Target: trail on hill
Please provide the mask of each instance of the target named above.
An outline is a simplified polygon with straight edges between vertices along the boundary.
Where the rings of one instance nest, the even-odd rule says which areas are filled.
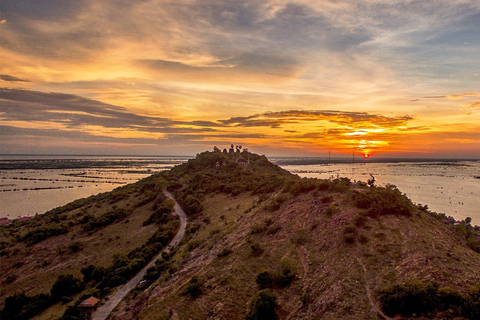
[[[167,253],[182,240],[185,234],[187,219],[186,214],[173,197],[168,191],[164,190],[163,192],[166,197],[174,201],[175,201],[175,214],[179,216],[181,223],[180,229],[164,250],[161,252],[126,284],[111,296],[105,304],[98,308],[96,312],[93,315],[92,320],[105,320],[113,310],[128,293],[139,284],[149,268],[153,266],[158,259],[161,258],[163,252]]]
[[[377,315],[381,316],[382,319],[391,320],[393,319],[384,314],[380,308],[378,307],[373,298],[371,290],[368,284],[368,279],[367,274],[368,274],[367,270],[365,266],[359,258],[355,256],[355,258],[362,268],[364,273],[365,281],[365,288],[367,296],[368,299],[372,308],[376,313]]]

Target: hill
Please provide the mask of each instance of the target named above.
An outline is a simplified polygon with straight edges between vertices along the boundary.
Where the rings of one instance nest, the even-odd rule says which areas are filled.
[[[354,184],[347,179],[325,180],[301,179],[268,162],[266,158],[244,152],[241,157],[250,161],[246,166],[235,162],[239,155],[228,155],[217,151],[202,153],[192,160],[163,174],[175,196],[189,214],[189,235],[157,280],[147,289],[138,290],[117,309],[112,319],[276,319],[368,319],[387,318],[401,312],[406,317],[415,314],[429,318],[476,318],[479,310],[480,256],[472,227],[466,221],[455,226],[444,217],[415,206],[394,185],[383,188],[361,183]],[[426,302],[418,306],[414,303],[418,300]]]
[[[103,299],[116,287],[124,283],[152,259],[170,240],[175,234],[180,224],[179,220],[171,214],[173,203],[164,196],[161,191],[167,183],[159,176],[153,176],[133,184],[118,188],[110,192],[75,201],[65,206],[57,208],[26,221],[17,220],[10,224],[0,226],[0,253],[1,257],[0,272],[1,288],[0,295],[1,319],[60,319],[68,307],[77,305],[87,297],[92,295]]]
[[[147,274],[145,284],[132,292],[114,312],[110,319],[367,319],[388,318],[397,315],[431,318],[478,318],[480,306],[480,245],[468,220],[457,223],[413,204],[395,186],[379,187],[342,179],[328,180],[302,179],[269,162],[267,158],[248,152],[223,153],[217,150],[202,153],[182,165],[106,194],[78,201],[31,220],[0,228],[2,242],[2,300],[16,292],[14,303],[33,296],[49,302],[46,311],[37,311],[35,319],[59,319],[66,309],[90,294],[105,299],[113,287],[124,282],[168,242],[178,226],[178,221],[170,215],[172,204],[159,192],[165,187],[171,191],[188,215],[187,235],[172,254],[161,259]],[[77,281],[71,294],[59,296],[53,288],[63,274],[71,274]],[[28,300],[23,311],[34,309],[37,301]],[[74,312],[63,319],[78,319]]]

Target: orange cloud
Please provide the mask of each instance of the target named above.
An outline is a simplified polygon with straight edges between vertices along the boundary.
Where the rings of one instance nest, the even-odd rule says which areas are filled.
[[[473,97],[480,96],[480,93],[476,92],[471,92],[469,93],[464,93],[458,94],[446,95],[445,98],[453,100],[461,100],[466,98],[467,97]]]

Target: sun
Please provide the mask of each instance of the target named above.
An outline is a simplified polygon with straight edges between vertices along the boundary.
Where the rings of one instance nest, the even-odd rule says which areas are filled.
[[[370,155],[369,154],[365,154],[362,156],[366,159],[370,157]]]

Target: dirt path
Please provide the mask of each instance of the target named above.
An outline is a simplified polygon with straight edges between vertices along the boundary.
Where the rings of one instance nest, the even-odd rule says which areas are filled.
[[[367,270],[365,266],[362,262],[358,257],[355,257],[355,258],[364,271],[365,283],[365,288],[367,295],[367,297],[369,301],[372,308],[376,313],[378,315],[383,319],[389,320],[393,320],[393,319],[384,314],[377,305],[373,299],[371,290],[367,282]]]
[[[165,196],[170,199],[175,201],[175,214],[179,216],[181,223],[180,229],[164,250],[159,254],[136,275],[127,283],[112,295],[106,303],[97,309],[92,318],[94,320],[105,320],[113,310],[128,293],[139,284],[148,269],[154,265],[156,261],[160,258],[163,252],[170,252],[173,246],[177,245],[184,237],[187,220],[187,216],[183,210],[168,191],[164,191]]]

